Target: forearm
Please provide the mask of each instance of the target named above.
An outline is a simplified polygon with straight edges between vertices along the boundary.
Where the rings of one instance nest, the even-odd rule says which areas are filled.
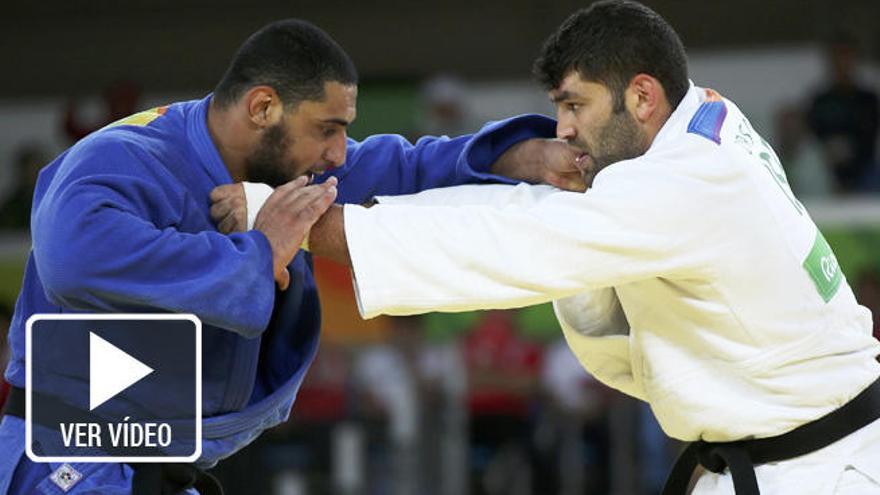
[[[333,205],[316,223],[312,228],[309,235],[309,249],[312,253],[329,259],[346,266],[351,266],[351,260],[345,236],[343,207],[339,205]]]
[[[475,134],[453,138],[425,136],[412,145],[401,136],[381,135],[372,136],[361,142],[350,140],[348,144],[346,164],[330,173],[340,179],[338,202],[359,204],[376,195],[410,194],[427,189],[471,183],[511,183],[514,182],[496,173],[494,168],[500,159],[502,169],[510,168],[518,163],[511,163],[518,153],[510,150],[529,138],[546,138],[555,136],[555,121],[539,115],[524,115],[502,121],[489,123]]]

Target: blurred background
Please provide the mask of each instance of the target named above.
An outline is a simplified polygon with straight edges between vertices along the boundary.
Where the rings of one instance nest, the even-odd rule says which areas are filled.
[[[322,346],[288,421],[215,469],[230,494],[537,494],[657,494],[678,446],[666,439],[645,406],[595,382],[569,352],[548,306],[513,311],[359,320],[347,270],[320,259],[315,263],[324,311]],[[149,0],[69,2],[51,1],[7,3],[0,21],[0,50],[3,66],[0,82],[0,365],[5,354],[3,342],[30,246],[27,228],[35,174],[49,160],[86,134],[130,113],[169,102],[201,97],[212,89],[237,46],[254,30],[278,18],[301,17],[328,31],[351,54],[361,74],[358,119],[350,131],[355,139],[379,132],[400,133],[413,140],[424,134],[457,134],[475,131],[483,122],[526,112],[553,113],[545,95],[530,79],[530,67],[544,38],[569,14],[590,2],[521,0],[414,2],[379,0],[266,1],[258,4],[221,0]],[[823,229],[861,303],[880,314],[880,176],[876,151],[880,81],[880,3],[875,0],[795,0],[711,2],[660,0],[645,2],[673,23],[688,48],[692,80],[735,101],[781,157],[793,189]]]

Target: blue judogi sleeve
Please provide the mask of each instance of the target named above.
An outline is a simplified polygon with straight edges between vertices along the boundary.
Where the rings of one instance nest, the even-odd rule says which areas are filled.
[[[413,145],[400,135],[374,135],[360,142],[349,139],[346,162],[343,166],[325,174],[320,179],[324,179],[332,175],[339,178],[337,203],[362,203],[377,195],[409,194],[427,189],[470,183],[496,182],[511,183],[515,181],[491,174],[489,169],[495,160],[514,144],[531,137],[555,137],[555,121],[541,115],[524,115],[486,124],[478,133],[454,138],[445,137],[423,137]]]
[[[36,265],[48,300],[59,306],[82,311],[117,312],[169,311],[195,313],[207,324],[232,330],[246,337],[258,336],[266,327],[272,313],[275,296],[271,247],[263,234],[257,230],[225,236],[216,232],[209,218],[207,193],[214,185],[206,185],[204,197],[194,197],[193,188],[182,185],[176,171],[187,167],[158,161],[122,136],[102,132],[86,145],[76,147],[51,170],[54,177],[42,177],[49,190],[38,189],[32,228]],[[362,202],[378,194],[400,194],[470,182],[504,180],[489,173],[490,165],[511,145],[530,137],[553,135],[554,121],[541,116],[524,116],[488,124],[478,134],[456,138],[423,138],[413,145],[400,136],[380,135],[349,144],[346,164],[332,172],[340,177],[339,202]]]
[[[275,296],[271,247],[262,232],[254,231],[226,236],[215,231],[208,215],[207,184],[205,198],[194,198],[165,167],[165,163],[156,160],[124,140],[96,136],[90,143],[79,146],[45,170],[36,190],[37,200],[32,221],[33,246],[37,270],[48,300],[59,306],[75,310],[106,312],[149,312],[161,311],[195,313],[207,324],[233,330],[245,336],[256,336],[266,327],[272,312]]]

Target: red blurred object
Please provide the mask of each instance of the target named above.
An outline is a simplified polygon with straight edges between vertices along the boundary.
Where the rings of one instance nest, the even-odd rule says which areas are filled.
[[[314,423],[337,422],[346,418],[346,383],[349,371],[348,358],[344,349],[339,347],[322,345],[298,394],[292,413],[292,420],[303,423]]]
[[[98,122],[84,122],[78,110],[77,106],[74,101],[69,102],[64,115],[63,128],[65,133],[71,142],[76,142],[91,133],[107,125],[137,112],[141,94],[141,87],[136,83],[129,80],[119,80],[108,86],[103,92],[104,114]]]
[[[531,396],[537,384],[537,380],[542,361],[542,347],[524,339],[517,334],[511,313],[504,311],[487,312],[475,329],[466,338],[463,343],[463,349],[471,383],[468,402],[471,412],[476,415],[501,415],[524,416],[528,414]]]
[[[10,384],[5,381],[4,379],[0,378],[0,411],[2,411],[8,397],[11,388]]]

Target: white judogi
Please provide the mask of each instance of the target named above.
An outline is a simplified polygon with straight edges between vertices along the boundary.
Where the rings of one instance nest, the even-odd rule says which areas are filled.
[[[792,195],[775,154],[732,103],[693,85],[643,156],[608,166],[596,176],[592,189],[583,194],[559,191],[545,186],[466,186],[395,198],[380,198],[380,204],[369,209],[346,205],[345,225],[362,316],[517,307],[553,301],[567,340],[585,368],[607,384],[649,402],[666,434],[682,440],[722,441],[779,435],[831,412],[851,399],[880,375],[880,345],[871,335],[871,313],[858,305],[831,252],[801,204]],[[760,466],[755,470],[764,493],[831,493],[847,465],[845,482],[880,483],[880,425],[873,424],[837,443],[798,459]],[[728,475],[708,474],[700,480],[698,493],[732,493]],[[796,488],[791,483],[790,474],[801,476]],[[867,493],[862,486],[845,493]]]

